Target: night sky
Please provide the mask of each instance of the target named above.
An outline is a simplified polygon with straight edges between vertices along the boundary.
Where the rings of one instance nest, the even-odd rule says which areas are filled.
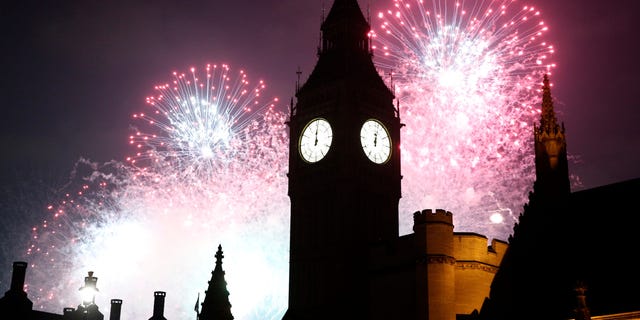
[[[171,72],[203,67],[207,63],[227,63],[234,69],[244,69],[252,80],[264,79],[267,84],[267,95],[280,97],[284,107],[294,93],[298,67],[302,72],[302,80],[306,79],[315,62],[323,4],[322,0],[144,1],[58,1],[4,0],[0,6],[1,57],[0,98],[1,111],[0,140],[2,150],[0,180],[5,189],[18,190],[26,201],[30,195],[40,194],[42,185],[28,183],[16,189],[11,189],[22,182],[63,179],[80,156],[97,161],[122,160],[130,151],[127,141],[132,114],[145,108],[144,98],[153,93],[153,85],[169,81]],[[569,153],[580,158],[580,163],[570,165],[570,171],[581,178],[584,189],[640,177],[640,104],[636,96],[640,91],[640,32],[636,17],[640,11],[640,0],[586,1],[530,0],[526,2],[539,8],[550,30],[546,37],[557,48],[553,59],[558,65],[551,78],[553,95],[559,120],[565,123]],[[360,0],[363,11],[370,4],[372,13],[390,6],[391,0]],[[0,212],[4,221],[10,220],[4,212]],[[324,1],[324,7],[329,8],[332,1]]]

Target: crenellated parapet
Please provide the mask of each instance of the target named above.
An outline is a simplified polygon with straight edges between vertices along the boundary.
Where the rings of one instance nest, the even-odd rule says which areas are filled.
[[[413,240],[413,248],[416,271],[416,283],[424,283],[428,285],[416,287],[419,299],[430,301],[428,310],[422,310],[428,319],[446,319],[453,320],[456,314],[471,314],[474,310],[478,311],[489,294],[492,281],[509,246],[507,242],[493,239],[490,243],[486,236],[470,232],[454,232],[453,215],[450,211],[442,209],[425,209],[413,213],[413,233],[405,238]]]
[[[443,209],[437,209],[434,211],[431,209],[425,209],[421,211],[417,211],[413,214],[414,222],[414,227],[422,224],[433,223],[442,223],[447,224],[453,226],[452,213]]]
[[[464,233],[454,233],[454,255],[457,259],[459,268],[474,268],[478,267],[490,272],[495,273],[509,245],[504,241],[493,239],[490,245],[487,245],[487,237],[479,234],[463,232]]]

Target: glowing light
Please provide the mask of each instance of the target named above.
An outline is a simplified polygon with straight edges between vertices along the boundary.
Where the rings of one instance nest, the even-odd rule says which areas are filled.
[[[479,232],[490,238],[506,239],[531,189],[534,177],[531,136],[541,95],[538,90],[544,73],[549,73],[554,65],[549,60],[554,48],[542,39],[548,29],[541,20],[539,11],[532,7],[519,5],[514,1],[455,2],[449,1],[394,0],[392,8],[380,11],[372,25],[375,62],[392,84],[399,102],[401,119],[406,125],[401,132],[402,146],[403,196],[400,203],[402,233],[411,232],[410,213],[425,208],[444,208],[454,213],[455,230]]]

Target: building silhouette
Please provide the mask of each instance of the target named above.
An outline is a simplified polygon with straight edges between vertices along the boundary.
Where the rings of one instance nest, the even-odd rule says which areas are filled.
[[[15,261],[13,265],[12,278],[10,288],[0,300],[0,319],[15,320],[103,320],[104,316],[95,303],[95,294],[98,290],[97,285],[98,278],[94,276],[92,271],[89,271],[80,290],[85,291],[82,303],[75,308],[69,307],[64,307],[61,314],[33,310],[33,304],[24,290],[26,272],[28,264],[23,261]],[[212,272],[212,276],[202,304],[202,313],[200,313],[198,302],[196,306],[197,319],[202,320],[234,319],[231,310],[231,305],[228,298],[229,294],[224,277],[225,272],[222,268],[223,251],[220,244],[216,255],[216,266]],[[154,291],[153,315],[148,320],[167,320],[164,314],[165,299],[167,293],[163,291]],[[122,309],[123,299],[111,299],[110,313],[109,320],[120,320]]]
[[[490,240],[480,234],[454,232],[452,213],[443,209],[417,209],[413,216],[413,233],[399,236],[398,205],[401,194],[401,121],[393,93],[383,81],[374,65],[368,35],[369,25],[356,0],[335,0],[321,27],[322,36],[316,66],[304,84],[298,84],[287,124],[290,131],[288,189],[291,205],[289,300],[283,320],[348,319],[474,320],[541,319],[640,319],[640,277],[634,263],[639,243],[635,225],[626,220],[637,211],[635,199],[640,192],[640,178],[572,193],[570,189],[565,128],[556,118],[548,76],[543,79],[541,116],[532,133],[535,153],[536,182],[508,241]],[[23,288],[27,262],[14,262],[11,287],[0,300],[0,319],[77,319],[91,315],[93,319],[104,319],[90,298],[76,308],[65,308],[62,315],[35,311]],[[199,320],[233,319],[222,263],[222,247],[218,246],[215,266],[202,304],[195,303]],[[155,291],[153,320],[164,319],[165,291]],[[123,300],[112,299],[110,320],[119,320]],[[97,279],[90,272],[83,286],[96,289]]]
[[[369,26],[356,0],[335,0],[321,27],[322,37],[316,65],[306,82],[298,87],[290,115],[289,190],[291,214],[289,304],[284,319],[422,319],[427,320],[484,319],[640,319],[640,297],[635,291],[640,283],[640,277],[629,259],[635,256],[635,226],[621,221],[620,213],[636,210],[634,196],[640,193],[640,179],[573,193],[570,189],[565,128],[556,119],[548,76],[543,77],[541,122],[534,126],[536,180],[529,199],[508,242],[493,240],[487,248],[487,238],[479,234],[453,232],[452,213],[441,209],[415,211],[413,233],[398,237],[398,201],[401,195],[400,132],[402,126],[392,93],[375,70],[368,38]]]
[[[627,222],[626,213],[632,214],[637,211],[637,196],[640,192],[640,179],[634,179],[578,192],[570,192],[567,164],[566,139],[564,126],[557,123],[550,92],[549,80],[545,76],[543,88],[542,112],[539,126],[535,127],[536,180],[529,198],[509,240],[509,247],[492,284],[490,295],[481,308],[480,319],[565,319],[574,317],[578,319],[594,319],[598,316],[609,315],[607,319],[640,319],[640,297],[636,289],[640,287],[640,277],[634,263],[638,239],[636,226]]]
[[[227,284],[225,278],[225,273],[222,267],[222,259],[224,258],[221,245],[219,245],[215,256],[216,260],[211,279],[208,283],[209,285],[205,293],[205,298],[201,305],[203,310],[198,315],[198,320],[232,320],[234,318],[231,312],[231,305],[229,301],[229,293],[227,289]],[[196,309],[198,306],[196,302]]]

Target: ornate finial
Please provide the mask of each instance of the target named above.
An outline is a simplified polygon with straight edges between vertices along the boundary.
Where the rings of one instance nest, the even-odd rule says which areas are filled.
[[[224,258],[222,249],[220,244],[219,243],[218,249],[215,256],[216,258],[216,264],[222,264],[222,259]]]

